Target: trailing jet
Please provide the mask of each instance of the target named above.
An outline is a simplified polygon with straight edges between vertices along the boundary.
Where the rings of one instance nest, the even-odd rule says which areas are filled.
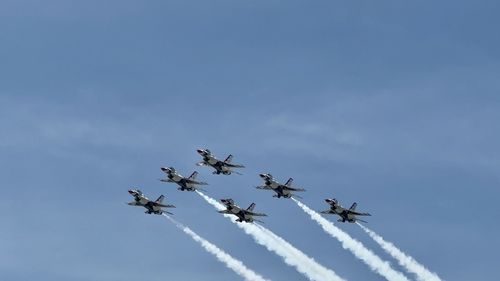
[[[247,209],[243,209],[236,205],[235,205],[233,200],[231,199],[221,199],[220,201],[226,206],[226,210],[218,211],[220,213],[226,214],[230,214],[234,215],[238,217],[237,222],[247,222],[260,221],[253,218],[255,216],[267,216],[266,214],[260,213],[254,213],[253,210],[256,204],[252,203]]]
[[[195,171],[187,178],[186,178],[181,175],[172,167],[161,167],[162,171],[167,174],[167,178],[165,179],[160,179],[160,181],[164,182],[175,183],[179,185],[181,187],[177,188],[182,191],[186,190],[189,191],[194,191],[197,189],[199,189],[198,185],[208,185],[208,183],[204,182],[200,182],[195,180],[198,174],[199,173]]]
[[[346,209],[341,206],[336,199],[325,199],[326,202],[330,205],[330,209],[325,211],[320,212],[326,214],[335,214],[339,216],[340,216],[339,222],[348,222],[353,223],[357,221],[361,221],[362,222],[367,223],[366,221],[356,218],[356,216],[371,216],[371,214],[367,213],[363,213],[357,212],[355,211],[357,204],[355,201],[350,208]]]
[[[157,200],[153,201],[149,200],[148,198],[144,196],[140,190],[136,189],[132,189],[127,191],[134,197],[134,201],[127,203],[128,205],[135,206],[141,206],[146,208],[148,210],[144,213],[151,214],[155,214],[160,215],[164,213],[171,214],[172,216],[172,213],[171,213],[161,209],[164,208],[175,208],[175,206],[173,205],[168,205],[162,204],[163,201],[165,197],[164,195],[161,195]]]
[[[293,178],[289,178],[287,182],[283,185],[276,181],[271,174],[265,173],[261,174],[260,173],[260,177],[264,180],[264,185],[255,187],[258,189],[268,190],[272,190],[276,192],[276,195],[273,195],[273,197],[281,198],[282,197],[287,198],[294,197],[301,198],[301,197],[291,193],[294,191],[305,191],[305,189],[301,188],[295,188],[291,187],[292,181],[293,183]]]
[[[202,161],[195,165],[202,166],[209,166],[215,169],[214,174],[218,174],[229,175],[234,172],[234,173],[241,174],[232,170],[235,168],[244,168],[244,165],[236,164],[232,164],[233,155],[229,155],[224,161],[222,161],[213,156],[209,149],[198,149],[197,152],[203,157]]]

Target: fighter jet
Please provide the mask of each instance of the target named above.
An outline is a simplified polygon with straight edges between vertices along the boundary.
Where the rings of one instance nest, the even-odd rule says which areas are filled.
[[[179,185],[181,187],[177,188],[182,191],[186,190],[189,191],[194,191],[198,189],[199,189],[198,185],[208,185],[208,183],[204,182],[200,182],[195,180],[198,174],[199,173],[195,171],[187,178],[186,178],[181,175],[172,167],[161,167],[161,169],[165,174],[166,172],[167,178],[165,179],[160,179],[160,181],[164,182],[175,183]]]
[[[252,203],[247,209],[243,209],[236,205],[235,205],[233,200],[231,199],[221,199],[220,201],[226,206],[226,210],[218,211],[220,213],[226,214],[230,214],[234,215],[238,217],[237,222],[247,222],[260,221],[253,218],[255,216],[267,216],[266,214],[260,213],[254,213],[253,210],[256,204]]]
[[[240,173],[232,170],[235,168],[244,168],[244,165],[236,164],[231,163],[233,155],[229,155],[224,161],[222,161],[213,156],[209,149],[198,149],[197,152],[203,157],[202,161],[195,165],[202,166],[209,166],[214,168],[215,170],[212,174],[218,174],[229,175],[234,172],[235,173],[240,174]]]
[[[164,213],[170,214],[173,215],[173,214],[164,210],[161,209],[164,208],[175,208],[175,206],[173,205],[169,205],[161,204],[165,197],[166,196],[162,195],[156,200],[154,201],[149,200],[148,198],[144,196],[140,190],[136,189],[132,189],[127,191],[134,197],[134,201],[131,202],[126,204],[133,206],[142,206],[146,208],[148,210],[144,213],[151,214],[155,214],[160,215]]]
[[[271,174],[265,173],[263,173],[259,175],[264,181],[264,185],[255,187],[258,189],[268,190],[272,190],[276,192],[276,195],[273,195],[273,197],[281,198],[282,197],[287,198],[294,197],[301,198],[301,197],[291,193],[293,191],[305,191],[305,189],[301,188],[295,188],[291,187],[292,181],[293,183],[293,178],[289,178],[287,182],[283,185],[276,181]]]
[[[362,221],[360,222],[368,223],[365,221],[357,218],[356,216],[371,216],[371,214],[367,213],[363,213],[357,212],[355,211],[357,204],[355,201],[349,209],[347,209],[343,208],[338,202],[337,200],[333,198],[334,199],[325,199],[326,202],[330,205],[330,209],[325,211],[320,212],[326,214],[335,214],[339,216],[340,216],[339,222],[346,222],[353,223],[357,221]]]

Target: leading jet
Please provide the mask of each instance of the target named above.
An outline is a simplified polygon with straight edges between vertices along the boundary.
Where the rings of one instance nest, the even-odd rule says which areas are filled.
[[[203,157],[202,161],[197,163],[196,165],[201,166],[210,166],[216,170],[212,174],[217,174],[230,175],[232,172],[242,175],[238,172],[232,170],[235,168],[243,168],[246,166],[239,164],[235,164],[231,163],[234,156],[230,154],[224,161],[218,159],[214,156],[212,154],[209,149],[198,149],[197,152]]]
[[[161,169],[165,174],[166,172],[167,178],[165,179],[160,179],[160,181],[170,183],[175,183],[179,185],[179,190],[183,191],[187,190],[188,191],[194,191],[198,189],[199,189],[198,185],[208,185],[208,183],[204,182],[200,182],[195,180],[198,174],[198,172],[194,171],[190,176],[186,178],[181,175],[172,167],[161,167]]]
[[[157,200],[153,201],[150,200],[146,197],[143,194],[140,190],[136,189],[132,189],[127,191],[134,197],[134,201],[127,203],[128,205],[135,206],[141,206],[146,208],[148,210],[144,213],[151,214],[161,215],[164,213],[170,214],[173,215],[173,214],[164,210],[161,209],[164,208],[175,208],[175,206],[173,205],[166,205],[162,203],[165,197],[164,195],[161,195]]]
[[[305,189],[301,188],[295,188],[291,187],[292,181],[293,183],[293,178],[289,178],[287,182],[284,184],[282,184],[276,181],[271,174],[267,173],[263,173],[259,175],[264,181],[264,185],[255,187],[258,189],[267,190],[272,190],[276,192],[276,194],[272,196],[274,197],[281,198],[281,197],[288,198],[294,197],[301,198],[301,197],[296,195],[291,192],[296,191],[305,191]]]
[[[360,222],[368,223],[365,221],[357,218],[356,216],[371,216],[371,214],[358,212],[355,210],[357,205],[355,201],[349,209],[346,209],[341,206],[335,198],[332,199],[325,199],[326,203],[330,204],[330,209],[325,211],[321,211],[322,214],[335,214],[339,216],[340,216],[339,222],[346,222],[353,223],[357,221],[362,221]]]
[[[253,210],[256,204],[252,203],[247,209],[243,209],[236,205],[232,199],[221,199],[220,201],[226,206],[226,210],[222,210],[217,212],[224,214],[230,214],[234,215],[238,217],[237,222],[247,222],[251,223],[255,221],[262,222],[253,218],[255,216],[267,216],[266,214],[253,212]]]

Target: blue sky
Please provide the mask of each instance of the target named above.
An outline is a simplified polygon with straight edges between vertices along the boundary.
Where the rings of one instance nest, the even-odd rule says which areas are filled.
[[[197,168],[200,178],[209,182],[208,194],[215,198],[233,197],[241,206],[256,202],[256,210],[270,214],[265,225],[347,280],[382,280],[326,234],[291,201],[273,199],[271,193],[255,190],[260,172],[270,172],[282,181],[294,176],[295,183],[308,189],[303,201],[315,210],[325,209],[324,197],[337,197],[345,206],[357,200],[360,210],[370,211],[369,226],[447,280],[494,280],[498,275],[499,239],[500,129],[500,68],[499,5],[497,1],[426,1],[415,3],[393,1],[33,1],[1,1],[0,6],[0,163],[3,197],[0,203],[0,273],[3,280],[177,280],[234,280],[238,278],[163,217],[146,216],[141,209],[126,206],[129,187],[140,187],[151,199],[165,193],[168,202],[176,205],[175,218],[239,259],[255,271],[272,280],[306,280],[218,214],[196,194],[176,191],[175,186],[159,183],[160,166],[174,166],[185,175]],[[215,177],[209,169],[193,166],[199,159],[196,148],[207,147],[221,158],[232,152],[236,161],[247,165],[243,176]],[[392,261],[355,224],[339,226],[384,258]]]

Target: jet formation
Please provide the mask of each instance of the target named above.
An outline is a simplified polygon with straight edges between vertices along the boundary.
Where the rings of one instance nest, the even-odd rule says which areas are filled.
[[[209,149],[197,149],[198,154],[202,157],[202,161],[195,164],[198,166],[207,166],[214,169],[213,174],[221,175],[242,174],[234,170],[246,167],[241,164],[236,164],[232,163],[233,155],[229,154],[223,161],[216,158]],[[283,185],[269,173],[262,173],[258,175],[263,181],[263,185],[256,186],[257,189],[264,190],[270,190],[275,193],[272,197],[281,198],[302,198],[294,193],[296,192],[303,192],[307,189],[296,187],[292,187],[293,178],[289,178]],[[200,186],[205,186],[209,184],[202,181],[197,181],[198,172],[194,171],[189,177],[185,177],[178,173],[174,167],[161,167],[160,169],[166,174],[166,178],[160,179],[161,182],[170,183],[174,183],[178,185],[178,190],[185,191],[195,191],[202,190]],[[248,223],[261,222],[253,217],[262,217],[267,215],[263,213],[257,213],[252,210],[255,208],[256,203],[251,203],[249,207],[244,209],[235,204],[233,199],[229,198],[220,200],[226,209],[219,211],[219,213],[233,215],[237,217],[236,221]],[[338,222],[346,222],[353,223],[358,221],[367,223],[356,216],[371,216],[369,213],[356,211],[357,203],[353,203],[349,209],[344,208],[338,203],[337,199],[324,199],[330,205],[330,209],[319,212],[322,214],[333,214],[339,216]],[[174,208],[174,205],[166,205],[162,203],[165,197],[162,194],[157,200],[152,201],[145,197],[141,191],[137,189],[132,189],[128,191],[135,199],[127,205],[145,207],[147,214],[155,214],[160,215],[164,213],[173,214],[162,209],[163,208]]]

